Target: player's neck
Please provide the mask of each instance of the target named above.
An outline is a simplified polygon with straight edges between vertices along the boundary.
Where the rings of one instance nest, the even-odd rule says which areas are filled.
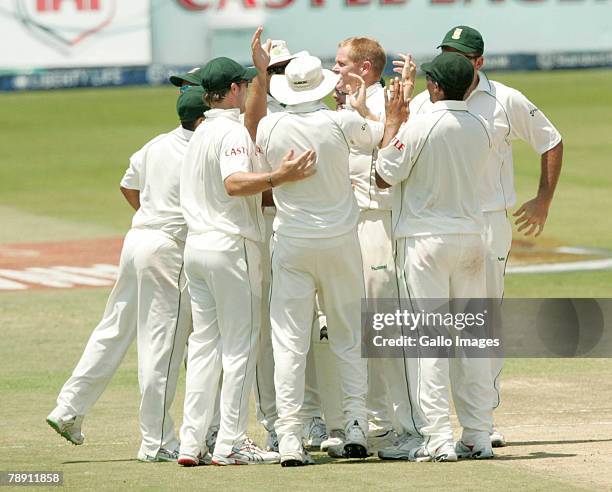
[[[465,99],[467,99],[479,84],[479,75],[477,71],[474,78],[474,79],[472,83],[468,89],[465,96]]]

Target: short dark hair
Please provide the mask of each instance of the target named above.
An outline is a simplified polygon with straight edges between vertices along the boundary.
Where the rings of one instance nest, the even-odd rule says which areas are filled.
[[[443,91],[445,96],[444,99],[447,100],[457,100],[461,101],[464,100],[465,94],[469,87],[465,88],[461,93],[461,89],[455,88],[446,87],[441,83],[433,76],[427,72],[426,77],[438,85]]]
[[[194,131],[196,127],[196,121],[198,120],[194,120],[190,121],[181,121],[181,124],[182,128],[183,128],[190,131]]]

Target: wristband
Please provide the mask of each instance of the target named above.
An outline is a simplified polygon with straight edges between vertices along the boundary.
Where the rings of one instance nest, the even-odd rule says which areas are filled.
[[[272,174],[268,174],[270,175],[268,176],[267,181],[271,188],[275,187],[274,186],[272,179]]]

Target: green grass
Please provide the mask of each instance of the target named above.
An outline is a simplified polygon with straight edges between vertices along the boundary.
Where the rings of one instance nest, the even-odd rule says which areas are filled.
[[[527,466],[535,456],[538,460],[551,459],[539,447],[528,453],[520,448],[507,448],[497,462],[464,462],[448,465],[382,462],[372,458],[364,462],[334,461],[319,453],[315,455],[317,466],[300,469],[283,469],[279,466],[182,469],[175,464],[141,464],[134,459],[139,445],[138,416],[138,391],[134,346],[104,394],[85,420],[86,443],[78,447],[70,445],[54,433],[44,421],[61,386],[78,360],[88,336],[103,309],[108,289],[91,289],[2,294],[1,311],[3,342],[0,346],[0,393],[2,397],[2,419],[5,425],[0,436],[0,470],[43,470],[64,471],[65,487],[82,490],[150,489],[155,490],[204,488],[208,490],[315,490],[318,486],[331,490],[404,490],[408,488],[431,488],[489,490],[501,487],[525,490],[579,490],[581,482],[558,476],[551,470],[532,470]],[[566,381],[569,373],[585,382],[604,377],[612,371],[611,361],[593,360],[560,360],[510,360],[507,369],[508,380],[524,377],[543,378],[547,381]],[[176,424],[180,425],[181,402],[184,392],[182,376],[173,413]],[[261,442],[263,438],[262,428],[251,418],[249,434]],[[610,392],[604,385],[602,399]],[[571,457],[568,446],[564,446],[565,455]]]

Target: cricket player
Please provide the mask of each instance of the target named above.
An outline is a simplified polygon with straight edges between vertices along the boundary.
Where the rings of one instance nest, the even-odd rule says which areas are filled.
[[[382,189],[376,187],[374,165],[378,148],[376,144],[371,148],[352,146],[349,159],[350,178],[360,212],[357,228],[365,281],[365,297],[369,299],[386,298],[397,298],[393,250],[391,216],[394,188]],[[360,93],[364,99],[364,108],[354,108],[355,98],[347,97],[344,108],[357,111],[370,119],[384,123],[385,113],[384,91],[380,81],[386,62],[385,51],[378,41],[365,37],[352,37],[339,42],[333,71],[341,76],[336,87],[336,92]],[[368,360],[368,393],[367,402],[369,427],[368,446],[371,452],[395,443],[397,439],[391,419],[392,409],[390,402],[387,373],[398,369],[391,366],[398,363],[397,359],[372,358]],[[330,453],[335,454],[338,447],[337,439],[342,435],[335,430],[324,445],[330,449]]]
[[[138,371],[141,394],[140,423],[142,442],[138,455],[138,460],[152,462],[176,460],[179,445],[169,411],[175,394],[176,385],[185,345],[191,326],[191,315],[183,268],[183,253],[187,229],[179,204],[179,179],[181,163],[189,140],[204,118],[203,89],[192,87],[180,95],[177,102],[177,111],[182,124],[171,132],[157,136],[131,157],[130,165],[121,182],[121,191],[136,212],[122,249],[117,281],[109,297],[102,320],[92,333],[79,362],[58,396],[57,406],[47,418],[48,424],[73,444],[83,444],[81,425],[84,417],[103,392],[136,336],[138,347]]]
[[[262,152],[262,164],[277,172],[287,149],[315,149],[317,156],[317,174],[303,181],[272,188],[277,211],[274,223],[271,300],[270,308],[274,354],[278,419],[276,423],[282,466],[298,466],[312,463],[311,458],[303,448],[301,410],[304,400],[304,390],[306,357],[311,344],[311,330],[317,293],[327,317],[329,342],[336,359],[342,382],[345,439],[344,454],[348,458],[367,457],[367,415],[365,404],[367,389],[366,365],[360,354],[360,300],[364,293],[363,273],[356,229],[359,213],[350,182],[348,163],[351,145],[372,149],[382,137],[382,124],[369,122],[354,112],[336,112],[328,110],[321,100],[333,90],[339,79],[338,75],[321,67],[321,62],[317,57],[305,56],[290,61],[283,75],[273,75],[270,85],[272,97],[287,105],[286,112],[269,115],[260,122],[257,133],[257,143]]]
[[[196,132],[185,155],[181,177],[181,203],[188,228],[185,255],[185,265],[192,302],[193,331],[189,339],[186,392],[180,449],[179,464],[190,467],[204,464],[208,451],[212,452],[212,463],[219,465],[275,463],[279,460],[278,453],[262,451],[246,436],[249,394],[253,386],[261,317],[261,263],[259,242],[264,239],[264,224],[261,209],[261,194],[275,185],[301,179],[313,173],[314,155],[307,151],[295,160],[290,160],[291,152],[275,173],[259,173],[255,147],[248,122],[258,118],[247,112],[244,127],[238,118],[247,106],[247,86],[256,77],[252,94],[255,107],[262,107],[265,115],[265,76],[270,57],[260,44],[261,27],[252,39],[252,51],[255,68],[245,68],[229,58],[222,57],[211,60],[202,71],[202,85],[206,92],[206,100],[212,109],[206,113],[206,121]],[[222,373],[220,405],[221,422],[214,450],[207,450],[204,438],[212,419],[214,404],[208,395],[215,394]]]
[[[377,183],[382,187],[400,184],[401,198],[394,224],[402,298],[410,300],[410,310],[430,309],[423,299],[483,298],[485,294],[485,248],[482,235],[484,223],[478,192],[474,184],[484,167],[491,144],[491,137],[484,119],[470,113],[463,99],[473,79],[474,69],[466,58],[456,53],[443,53],[422,67],[427,79],[427,88],[433,105],[429,113],[412,117],[397,131],[406,115],[406,103],[397,81],[393,83],[384,136],[376,165]],[[409,357],[410,392],[423,419],[418,431],[421,436],[381,450],[378,455],[384,459],[408,459],[412,461],[456,461],[458,457],[491,458],[493,454],[489,437],[492,427],[492,410],[490,404],[491,379],[488,359],[430,357]],[[462,439],[455,448],[450,421],[450,386],[457,414],[463,429]]]
[[[270,257],[270,242],[273,230],[272,226],[276,211],[275,206],[271,203],[263,207],[263,213],[265,224],[265,236],[264,241],[260,243],[261,249],[263,283],[262,294],[262,320],[255,378],[255,395],[257,418],[267,431],[266,449],[270,451],[278,451],[278,440],[274,426],[277,418],[276,405],[276,396],[274,386],[274,360],[272,350],[271,333],[269,309],[269,293],[271,272]],[[307,445],[318,448],[323,439],[327,438],[325,424],[321,417],[321,406],[318,392],[314,364],[311,355],[306,374],[307,381],[303,414],[305,422],[305,437]],[[269,52],[270,59],[267,69],[266,87],[267,95],[267,114],[284,111],[285,107],[270,95],[269,88],[270,79],[275,74],[284,74],[285,67],[293,59],[300,56],[309,55],[307,51],[291,53],[284,40],[271,40]]]
[[[521,205],[514,214],[519,233],[524,231],[525,235],[537,237],[543,230],[562,166],[563,146],[561,135],[540,109],[531,102],[519,91],[489,79],[482,70],[484,63],[484,42],[480,32],[468,26],[456,26],[448,31],[440,46],[443,52],[458,52],[467,58],[474,67],[474,77],[469,89],[466,101],[469,111],[485,118],[493,135],[493,149],[489,154],[484,173],[479,180],[479,190],[485,221],[485,228],[487,297],[502,299],[504,291],[504,273],[511,247],[512,229],[509,219],[509,210],[516,205],[512,149],[512,142],[519,139],[527,142],[541,157],[541,170],[537,196]],[[500,405],[499,382],[504,358],[491,359],[491,369],[494,382],[493,409]],[[411,114],[419,114],[429,111],[433,106],[426,91],[414,97],[410,105]],[[505,437],[495,428],[490,438],[494,447],[505,446]]]

